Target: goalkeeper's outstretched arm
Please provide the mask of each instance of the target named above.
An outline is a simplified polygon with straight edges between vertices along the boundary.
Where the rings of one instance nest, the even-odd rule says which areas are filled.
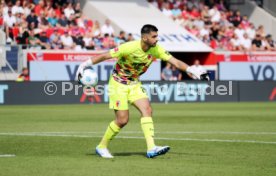
[[[97,64],[104,61],[112,58],[112,57],[109,52],[108,52],[101,54],[97,56],[91,58],[91,60],[92,64],[91,65]]]
[[[182,71],[187,72],[187,68],[189,67],[186,63],[179,60],[173,57],[172,57],[167,61],[176,67],[178,69]]]
[[[84,62],[79,65],[76,75],[76,79],[77,79],[82,76],[83,72],[83,70],[87,67],[91,66],[95,64],[97,64],[104,61],[112,58],[112,57],[109,52],[108,52],[101,54],[97,56],[91,58]]]

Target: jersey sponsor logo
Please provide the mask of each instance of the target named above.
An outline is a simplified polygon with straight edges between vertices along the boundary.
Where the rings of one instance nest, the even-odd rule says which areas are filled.
[[[120,107],[120,100],[117,100],[116,103],[116,107]]]
[[[114,52],[118,52],[119,50],[119,48],[117,46],[115,49],[114,47]]]

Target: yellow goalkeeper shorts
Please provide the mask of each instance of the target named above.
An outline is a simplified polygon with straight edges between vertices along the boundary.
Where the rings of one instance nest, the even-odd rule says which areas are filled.
[[[138,82],[134,84],[129,84],[129,85],[121,83],[118,82],[114,80],[113,76],[111,76],[108,87],[109,101],[109,107],[110,109],[121,110],[129,110],[128,103],[132,103],[140,99],[147,98],[148,98],[146,91],[142,86],[141,82]]]

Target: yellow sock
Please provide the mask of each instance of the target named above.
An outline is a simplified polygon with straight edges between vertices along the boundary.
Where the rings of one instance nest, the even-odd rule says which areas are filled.
[[[114,122],[116,121],[112,121],[109,125],[99,145],[97,146],[100,148],[107,148],[108,145],[111,140],[119,133],[120,129],[120,127]]]
[[[154,137],[154,129],[152,117],[142,117],[141,120],[141,126],[144,133],[145,139],[146,137],[147,149],[150,150],[155,146],[155,145],[153,137]]]

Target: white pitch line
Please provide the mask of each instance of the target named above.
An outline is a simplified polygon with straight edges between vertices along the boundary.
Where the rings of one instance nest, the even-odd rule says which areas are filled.
[[[246,143],[265,144],[272,144],[276,145],[276,142],[272,141],[265,141],[247,140],[233,140],[231,139],[227,140],[221,139],[208,139],[190,138],[169,138],[157,137],[154,139],[161,140],[165,140],[184,141],[189,141],[208,142],[218,142],[237,143]],[[67,134],[60,134],[38,133],[0,133],[0,135],[5,136],[34,136],[53,137],[69,137],[88,138],[101,138],[102,136],[81,135]],[[144,137],[133,136],[118,136],[115,138],[130,139],[143,139],[144,141]]]
[[[158,132],[157,130],[156,134],[217,134],[234,135],[276,135],[276,132],[235,132],[217,131],[162,131]],[[65,132],[24,132],[22,133],[29,134],[35,134],[39,133],[48,134],[102,134],[105,132],[103,131],[82,132],[72,131],[69,131]],[[120,134],[143,134],[143,132],[141,131],[121,131]]]
[[[4,158],[5,157],[6,158],[11,157],[15,157],[17,155],[11,154],[2,154],[1,156],[0,154],[0,158]]]

